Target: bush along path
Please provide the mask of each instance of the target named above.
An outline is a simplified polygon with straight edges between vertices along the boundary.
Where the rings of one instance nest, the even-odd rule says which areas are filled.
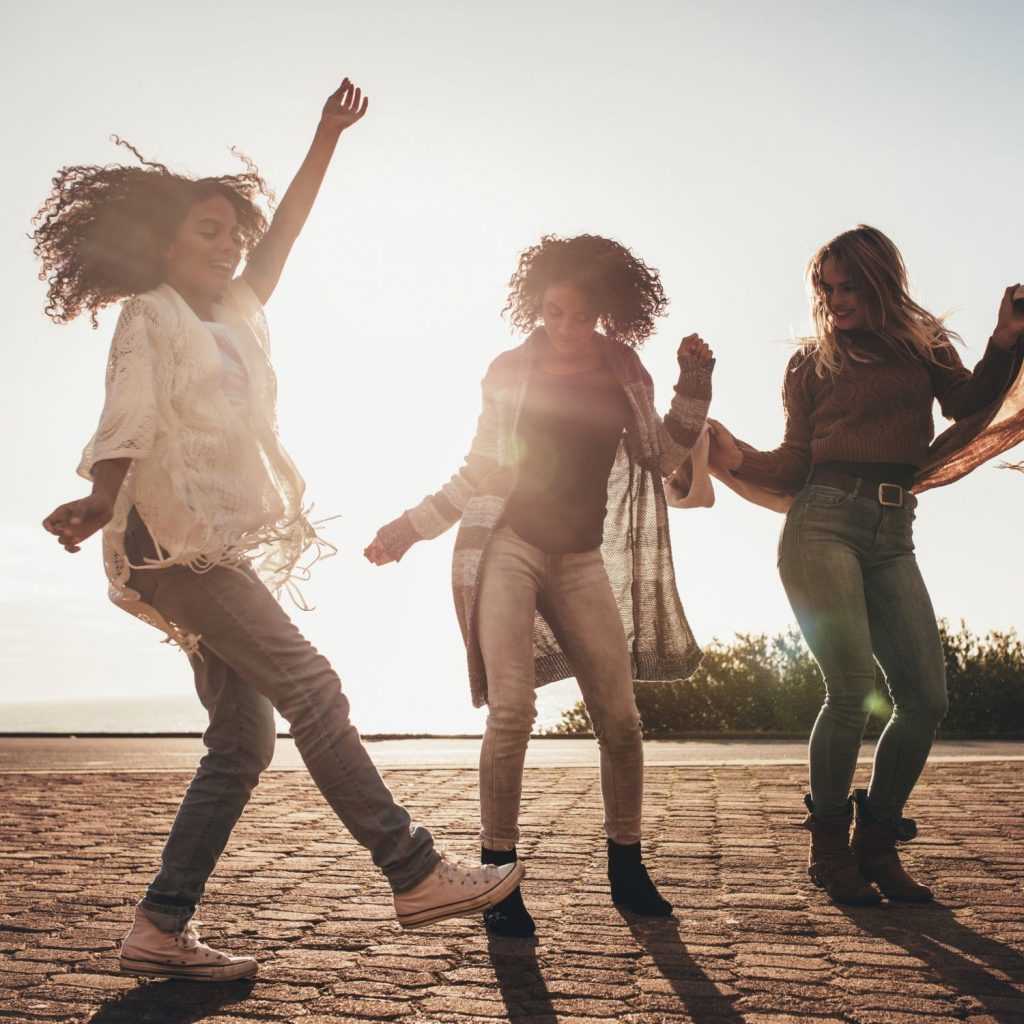
[[[822,703],[824,687],[818,667],[796,629],[773,637],[762,634],[738,634],[730,644],[714,639],[706,648],[703,662],[693,677],[681,682],[645,682],[637,684],[635,693],[646,736],[653,738],[682,733],[730,733],[809,734]],[[949,710],[938,734],[947,737],[1024,738],[1024,642],[1014,630],[975,635],[961,622],[955,632],[944,619],[940,624],[949,693]],[[878,735],[891,714],[891,703],[882,672],[878,670],[867,735]],[[577,703],[547,735],[584,735],[592,732],[583,702]]]

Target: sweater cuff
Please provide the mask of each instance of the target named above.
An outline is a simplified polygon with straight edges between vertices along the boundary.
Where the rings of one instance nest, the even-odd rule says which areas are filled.
[[[699,362],[695,356],[687,356],[679,360],[680,371],[678,381],[674,388],[675,392],[681,396],[703,399],[710,399],[712,391],[711,383],[715,360],[708,363]]]
[[[805,480],[794,480],[791,473],[783,466],[775,453],[756,450],[744,442],[736,440],[743,454],[742,464],[735,470],[731,471],[733,478],[779,493],[796,493],[803,487]]]
[[[982,381],[993,390],[993,401],[1013,383],[1010,375],[1018,360],[1018,349],[1021,344],[1020,340],[1008,350],[998,345],[990,338],[981,359],[976,365],[972,374],[977,380]]]
[[[378,529],[377,538],[392,559],[398,562],[415,542],[422,539],[413,527],[407,513]]]

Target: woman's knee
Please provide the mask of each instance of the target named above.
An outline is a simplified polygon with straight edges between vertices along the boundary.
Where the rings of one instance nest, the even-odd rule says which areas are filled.
[[[530,737],[537,715],[536,705],[534,700],[505,700],[489,702],[486,723],[487,730],[492,733]]]
[[[615,708],[594,710],[591,714],[591,720],[595,735],[599,743],[611,749],[631,747],[642,743],[642,722],[636,705],[632,701],[627,705]]]
[[[897,701],[894,705],[894,715],[907,721],[920,723],[933,728],[938,726],[944,718],[948,710],[948,696],[944,690],[921,690]]]
[[[837,675],[829,675],[825,680],[826,688],[826,697],[821,712],[850,726],[866,725],[877,700],[874,675]]]
[[[273,758],[276,742],[276,723],[271,715],[268,721],[262,723],[258,730],[254,731],[242,747],[240,752],[249,768],[258,775],[269,767]]]

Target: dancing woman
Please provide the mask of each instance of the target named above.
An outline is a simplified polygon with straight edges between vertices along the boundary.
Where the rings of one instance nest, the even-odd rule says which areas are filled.
[[[97,432],[85,450],[79,472],[93,483],[89,496],[59,506],[43,523],[69,552],[102,528],[104,560],[114,602],[167,632],[188,653],[200,698],[209,714],[205,754],[185,794],[163,851],[162,867],[139,904],[119,962],[127,973],[221,980],[255,974],[255,959],[224,954],[200,942],[192,917],[212,871],[274,750],[276,708],[289,722],[298,750],[328,803],[389,879],[399,920],[406,928],[481,909],[503,898],[519,883],[519,870],[462,866],[436,852],[430,831],[415,825],[384,784],[359,739],[336,673],[290,621],[272,594],[294,578],[300,558],[318,543],[302,505],[304,483],[276,436],[274,377],[263,310],[314,201],[341,134],[364,115],[368,100],[346,79],[325,105],[309,151],[269,227],[256,200],[269,194],[257,172],[193,180],[158,165],[63,168],[37,219],[36,252],[49,279],[48,314],[59,324],[127,297],[115,331],[106,376],[106,400]],[[249,257],[241,277],[233,276],[243,256]]]
[[[1020,365],[1024,316],[1014,312],[1011,287],[1004,296],[992,337],[973,374],[964,368],[954,346],[955,335],[909,296],[905,265],[895,245],[881,231],[861,225],[834,238],[815,254],[809,267],[816,335],[792,356],[784,377],[785,437],[780,448],[757,452],[713,421],[710,453],[712,472],[747,495],[794,495],[779,545],[780,576],[804,637],[824,676],[826,697],[810,737],[806,826],[811,834],[808,875],[836,902],[867,905],[881,899],[872,882],[890,899],[925,903],[933,894],[903,869],[895,844],[915,837],[916,824],[902,812],[922,771],[947,704],[943,652],[933,609],[915,558],[912,531],[917,501],[911,492],[934,464],[932,406],[936,398],[945,417],[981,427],[1014,380]],[[869,787],[849,793],[875,684],[876,659],[884,674],[894,710],[877,744]],[[848,836],[855,804],[857,820],[851,844]]]
[[[612,899],[643,915],[667,916],[672,906],[658,894],[641,860],[643,761],[641,726],[633,694],[633,679],[684,679],[696,668],[700,656],[676,596],[662,480],[690,450],[703,429],[711,392],[712,353],[695,334],[678,347],[680,373],[670,411],[663,420],[654,410],[652,382],[635,352],[667,305],[658,274],[616,241],[585,235],[567,239],[548,236],[521,254],[506,308],[513,325],[528,336],[523,344],[496,357],[483,379],[483,409],[465,466],[440,490],[381,529],[365,553],[376,565],[399,560],[415,541],[437,536],[461,519],[453,563],[453,595],[466,644],[473,704],[489,706],[480,760],[482,861],[495,864],[515,863],[524,760],[535,712],[535,686],[573,675],[577,678],[599,745]],[[487,930],[499,935],[530,936],[536,928],[518,890],[484,915]]]

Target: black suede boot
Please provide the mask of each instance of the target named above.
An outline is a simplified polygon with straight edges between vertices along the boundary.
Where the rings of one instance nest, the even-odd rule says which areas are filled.
[[[505,937],[532,937],[536,929],[535,923],[525,906],[522,897],[520,887],[517,886],[508,896],[483,913],[484,926],[489,934]],[[481,847],[481,864],[502,865],[517,862],[517,850],[496,851]]]
[[[652,917],[668,917],[672,912],[673,906],[659,894],[642,861],[640,843],[621,845],[609,839],[607,843],[608,849],[608,873],[613,904],[625,906],[638,915]]]

